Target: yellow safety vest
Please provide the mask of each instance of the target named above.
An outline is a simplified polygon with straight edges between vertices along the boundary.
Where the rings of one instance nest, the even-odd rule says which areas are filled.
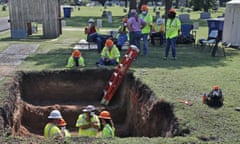
[[[181,23],[179,19],[177,18],[172,19],[174,20],[168,19],[167,18],[166,29],[166,38],[170,38],[170,39],[178,36],[178,32],[180,31],[181,27]]]
[[[53,138],[53,139],[58,137],[61,136],[61,130],[55,125],[51,123],[49,123],[45,126],[44,131],[44,137],[47,138]]]
[[[123,26],[122,25],[118,27],[118,32],[116,36],[117,39],[120,35],[120,32],[123,31]],[[126,34],[129,41],[129,32],[127,26],[126,28]]]
[[[66,68],[73,68],[71,67],[75,66],[75,64],[73,56],[70,56],[67,62]],[[82,56],[80,57],[79,57],[78,61],[80,66],[84,67],[85,66],[84,59]]]
[[[102,137],[114,137],[115,135],[115,128],[110,126],[109,124],[106,124],[103,129],[102,133]]]
[[[163,24],[157,25],[155,22],[152,27],[153,31],[156,32],[165,32],[165,24]]]
[[[71,133],[65,128],[63,130],[62,128],[62,132],[64,136],[65,137],[71,137]]]
[[[116,59],[117,62],[119,63],[120,52],[119,52],[118,48],[114,45],[111,50],[110,52],[107,47],[104,47],[101,53],[101,55],[103,58]]]
[[[93,128],[83,129],[79,128],[78,136],[83,136],[96,137],[97,135],[98,129]],[[88,120],[87,122],[86,119],[87,115],[84,113],[82,114],[80,114],[76,123],[76,127],[78,127],[88,124]],[[92,119],[90,119],[92,123],[97,123],[97,124],[100,128],[100,122],[98,116],[94,114],[93,113],[91,118]]]
[[[142,14],[140,14],[140,18],[141,18],[148,24],[142,29],[141,33],[142,31],[142,34],[145,34],[150,33],[151,29],[152,21],[153,21],[152,17],[150,13],[146,13],[148,14],[145,16]]]

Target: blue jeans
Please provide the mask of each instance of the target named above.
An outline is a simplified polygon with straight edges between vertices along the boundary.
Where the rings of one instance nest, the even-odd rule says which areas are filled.
[[[117,40],[117,45],[121,47],[122,47],[124,43],[128,40],[128,37],[126,33],[122,34],[120,34]]]
[[[165,57],[168,57],[168,52],[169,54],[170,45],[172,48],[172,57],[174,57],[175,59],[176,55],[176,43],[177,37],[176,37],[169,39],[168,37],[166,40],[166,46],[165,53]]]
[[[100,35],[97,34],[99,33],[94,33],[89,35],[88,34],[87,41],[90,42],[96,42],[97,44],[98,51],[101,52],[102,46],[102,39]]]
[[[118,64],[116,60],[103,58],[100,58],[99,60],[99,64],[102,65],[117,65]]]
[[[134,45],[137,46],[138,49],[140,49],[140,43],[141,35],[141,31],[139,31],[133,32],[135,31],[129,33],[130,41],[130,45]]]
[[[149,35],[147,32],[146,34],[142,34],[143,42],[143,55],[147,55],[148,53],[148,35]]]
[[[151,36],[151,44],[154,45],[155,45],[155,40],[154,39],[155,37],[159,37],[160,43],[160,45],[163,45],[164,41],[163,43],[164,37],[164,33],[162,32],[155,32],[157,33],[152,33]]]

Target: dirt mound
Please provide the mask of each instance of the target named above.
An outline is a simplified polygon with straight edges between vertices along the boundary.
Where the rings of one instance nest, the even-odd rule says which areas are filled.
[[[173,112],[173,106],[169,103],[158,99],[150,88],[134,77],[132,72],[128,72],[116,93],[108,106],[99,105],[103,94],[103,90],[114,70],[102,69],[87,69],[85,70],[48,71],[36,72],[18,72],[12,85],[9,89],[9,95],[5,104],[0,110],[0,122],[3,127],[0,127],[1,130],[6,131],[6,127],[10,129],[10,134],[26,137],[30,136],[41,137],[43,134],[43,128],[48,121],[47,117],[52,109],[56,109],[60,110],[64,118],[68,123],[67,128],[73,133],[77,131],[75,125],[78,115],[82,113],[83,107],[89,104],[94,104],[97,108],[97,113],[105,109],[107,109],[111,113],[116,129],[116,136],[121,137],[140,137],[144,136],[149,137],[156,137],[160,136],[165,137],[172,137],[176,135],[178,130],[178,125],[177,120]]]

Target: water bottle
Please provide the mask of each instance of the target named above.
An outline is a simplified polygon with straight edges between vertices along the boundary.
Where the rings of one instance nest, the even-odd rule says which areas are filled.
[[[206,92],[205,91],[202,97],[202,101],[204,105],[205,104],[207,100]]]

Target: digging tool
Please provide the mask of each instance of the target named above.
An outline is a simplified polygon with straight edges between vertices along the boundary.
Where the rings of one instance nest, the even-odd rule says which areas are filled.
[[[122,80],[125,75],[131,64],[136,58],[139,52],[139,49],[134,45],[130,45],[126,53],[119,64],[115,69],[115,70],[110,78],[110,79],[104,89],[104,95],[101,101],[101,104],[108,105],[113,96],[117,90],[122,81]]]

